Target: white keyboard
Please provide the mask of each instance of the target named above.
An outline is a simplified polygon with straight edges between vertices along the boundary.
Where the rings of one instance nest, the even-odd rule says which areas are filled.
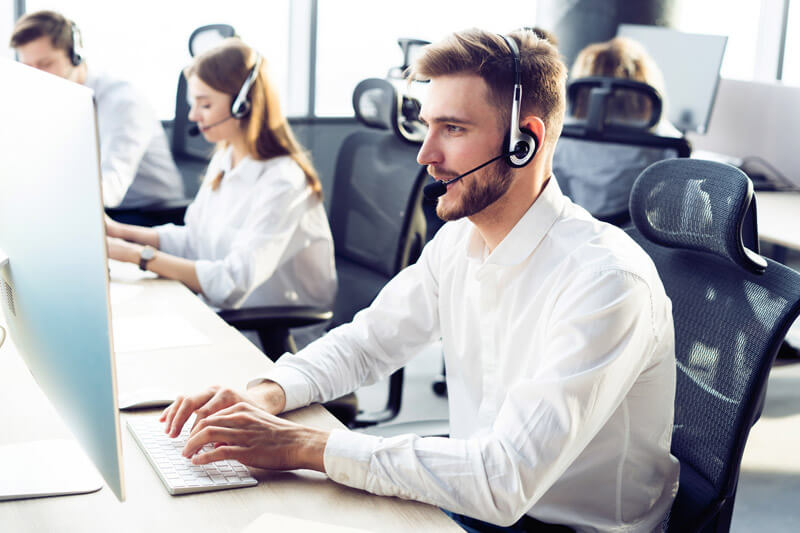
[[[188,438],[193,418],[185,425],[180,435],[173,439],[164,432],[164,424],[158,421],[158,417],[134,417],[127,420],[128,428],[170,494],[174,495],[251,486],[257,485],[257,480],[251,476],[247,468],[236,460],[225,460],[203,465],[192,465],[191,460],[182,456],[181,452]],[[208,443],[202,450],[211,450],[213,445]]]

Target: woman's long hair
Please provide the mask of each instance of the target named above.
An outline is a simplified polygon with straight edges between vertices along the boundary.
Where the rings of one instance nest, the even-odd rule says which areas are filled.
[[[302,169],[313,192],[321,197],[322,193],[319,178],[307,153],[294,137],[291,128],[282,112],[276,88],[268,77],[266,60],[262,57],[256,78],[250,88],[248,97],[251,107],[249,113],[240,120],[240,127],[245,133],[246,144],[251,157],[260,161],[286,155],[290,156]],[[213,48],[201,54],[184,71],[184,75],[187,79],[196,74],[202,81],[215,90],[231,95],[235,99],[257,60],[257,52],[236,38],[229,38]],[[223,141],[218,143],[217,150],[227,148],[229,142]],[[221,176],[218,176],[214,188],[218,187]]]

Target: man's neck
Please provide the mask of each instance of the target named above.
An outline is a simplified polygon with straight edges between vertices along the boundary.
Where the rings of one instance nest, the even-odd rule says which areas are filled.
[[[474,224],[481,235],[490,253],[498,246],[535,202],[546,185],[549,178],[549,173],[545,173],[545,168],[535,167],[529,172],[517,172],[509,188],[503,196],[482,211],[469,217],[470,221]]]

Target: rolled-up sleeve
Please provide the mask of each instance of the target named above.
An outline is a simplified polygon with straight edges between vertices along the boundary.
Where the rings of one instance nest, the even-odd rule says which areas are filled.
[[[186,226],[178,226],[170,223],[165,225],[155,227],[159,240],[159,249],[164,252],[173,255],[186,258],[189,254],[188,247],[188,232]]]

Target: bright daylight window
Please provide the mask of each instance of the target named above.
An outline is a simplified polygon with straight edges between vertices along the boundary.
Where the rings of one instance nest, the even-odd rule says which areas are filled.
[[[800,86],[800,1],[795,0],[790,2],[790,7],[788,19],[782,76],[783,83]]]
[[[284,102],[288,93],[288,50],[289,0],[271,0],[267,2],[254,2],[243,0],[229,0],[225,2],[202,2],[182,0],[139,0],[135,2],[99,2],[95,0],[68,0],[50,1],[26,0],[26,12],[50,9],[57,11],[76,22],[83,36],[84,56],[91,68],[99,68],[128,80],[144,91],[160,119],[171,119],[174,115],[176,90],[179,73],[189,61],[188,38],[195,28],[206,24],[223,23],[232,25],[245,42],[257,48],[267,60]]]
[[[756,58],[761,2],[749,0],[706,0],[702,2],[680,2],[675,30],[691,33],[727,35],[728,39],[721,69],[721,77],[748,80],[752,80],[755,72]]]
[[[377,2],[373,0],[318,0],[318,24],[315,111],[318,116],[352,116],[352,92],[359,81],[371,77],[384,78],[389,69],[402,63],[403,57],[396,39],[404,37],[435,41],[454,31],[476,27],[500,33],[506,33],[523,26],[531,26],[535,24],[536,2],[529,0],[467,0],[455,1],[405,0],[389,7],[386,2]]]

